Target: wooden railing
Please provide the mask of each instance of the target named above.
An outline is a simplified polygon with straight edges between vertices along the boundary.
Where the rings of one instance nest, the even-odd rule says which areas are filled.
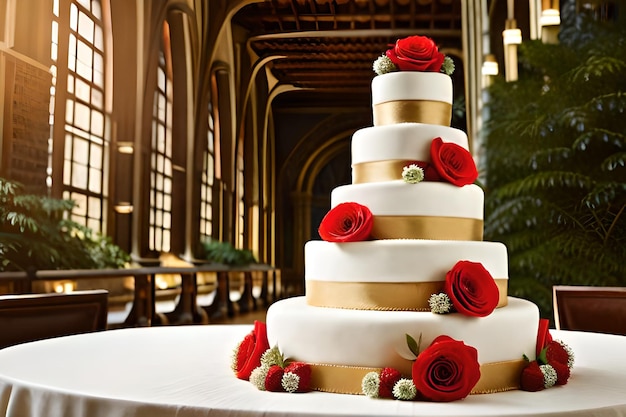
[[[110,269],[64,270],[47,270],[24,272],[0,272],[0,283],[11,283],[15,293],[33,293],[34,283],[44,281],[73,281],[98,279],[132,277],[134,281],[134,290],[131,310],[123,323],[126,327],[149,326],[168,324],[182,324],[209,323],[212,317],[223,315],[233,317],[236,311],[245,312],[261,307],[267,307],[280,296],[280,285],[277,281],[277,269],[268,265],[260,264],[252,264],[248,266],[232,266],[211,263],[189,266],[174,267],[162,266],[144,266],[133,268]],[[157,289],[155,284],[156,276],[162,274],[175,274],[181,276],[180,292],[175,309],[166,315],[157,313],[156,306]],[[197,274],[209,272],[217,274],[216,293],[211,305],[207,307],[200,307],[197,302],[198,291]],[[230,273],[243,273],[244,279],[243,290],[235,308],[230,296]],[[253,294],[253,273],[262,273],[261,294],[255,298]]]

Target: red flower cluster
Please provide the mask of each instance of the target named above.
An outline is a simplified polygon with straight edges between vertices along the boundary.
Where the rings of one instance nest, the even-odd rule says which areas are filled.
[[[254,329],[235,347],[233,362],[233,369],[237,378],[252,381],[256,378],[260,383],[259,389],[275,392],[305,392],[310,391],[311,365],[301,362],[291,362],[286,367],[281,354],[279,364],[269,365],[263,365],[261,361],[263,356],[269,349],[266,324],[259,321],[254,321]],[[261,374],[263,379],[258,379]]]
[[[466,261],[458,261],[454,266],[446,275],[444,289],[456,311],[465,315],[480,317],[485,317],[492,313],[497,306],[499,301],[499,290],[492,276],[484,267],[481,263]]]
[[[446,56],[439,52],[437,47],[433,40],[424,36],[411,36],[397,41],[392,48],[386,51],[386,55],[396,66],[400,71],[418,71],[439,72]]]
[[[235,349],[235,356],[233,366],[236,375],[238,379],[248,380],[253,370],[260,365],[261,356],[269,347],[269,343],[267,339],[267,333],[266,324],[259,321],[255,321],[253,330],[247,335],[244,338]]]
[[[533,361],[529,361],[522,372],[520,386],[522,390],[534,392],[557,385],[563,385],[567,383],[570,377],[574,361],[573,354],[568,346],[561,342],[552,339],[548,329],[548,320],[541,319],[539,325],[537,351],[537,359]]]
[[[371,212],[367,207],[354,202],[347,202],[339,204],[329,211],[323,219],[318,230],[320,237],[326,241],[333,242],[354,242],[368,240],[373,226],[373,216]]]
[[[419,354],[412,368],[412,378],[419,396],[425,400],[443,402],[459,400],[464,398],[469,394],[480,378],[480,368],[477,351],[474,347],[466,345],[461,341],[456,340],[446,335],[441,335],[434,340],[429,347]]]

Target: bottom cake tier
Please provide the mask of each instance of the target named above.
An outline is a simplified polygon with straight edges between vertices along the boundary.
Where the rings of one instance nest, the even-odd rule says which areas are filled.
[[[539,321],[539,312],[536,305],[526,300],[509,297],[507,306],[495,310],[491,315],[482,318],[470,317],[455,313],[442,315],[429,312],[356,310],[318,307],[307,305],[305,297],[295,297],[276,302],[269,308],[266,320],[269,346],[277,346],[286,358],[311,364],[313,368],[311,386],[316,390],[360,395],[362,378],[368,373],[386,367],[395,368],[405,375],[411,376],[411,367],[415,357],[407,345],[407,334],[415,340],[421,340],[420,347],[425,349],[437,336],[446,335],[478,349],[478,362],[481,366],[481,379],[471,393],[491,393],[519,388],[521,370],[525,364],[524,356],[534,361]]]

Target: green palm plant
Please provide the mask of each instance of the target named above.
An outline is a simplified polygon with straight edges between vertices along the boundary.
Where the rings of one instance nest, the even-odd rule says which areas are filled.
[[[520,48],[520,80],[512,83],[498,81],[489,89],[491,118],[487,125],[485,169],[486,198],[485,203],[485,239],[505,242],[509,251],[510,293],[537,302],[544,317],[552,317],[551,286],[559,284],[601,285],[626,285],[626,141],[626,30],[623,25],[602,24],[584,21],[585,31],[569,30],[558,45],[543,44],[538,41],[523,43]]]
[[[124,266],[130,259],[129,255],[107,238],[69,219],[74,202],[70,200],[52,198],[26,193],[19,183],[0,178],[0,271],[59,269],[119,268]]]

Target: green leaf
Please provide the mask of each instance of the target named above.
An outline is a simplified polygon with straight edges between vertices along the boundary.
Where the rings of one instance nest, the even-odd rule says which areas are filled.
[[[407,344],[412,353],[417,357],[419,354],[422,336],[420,332],[419,341],[416,342],[414,338],[410,335],[405,333],[406,337]]]

